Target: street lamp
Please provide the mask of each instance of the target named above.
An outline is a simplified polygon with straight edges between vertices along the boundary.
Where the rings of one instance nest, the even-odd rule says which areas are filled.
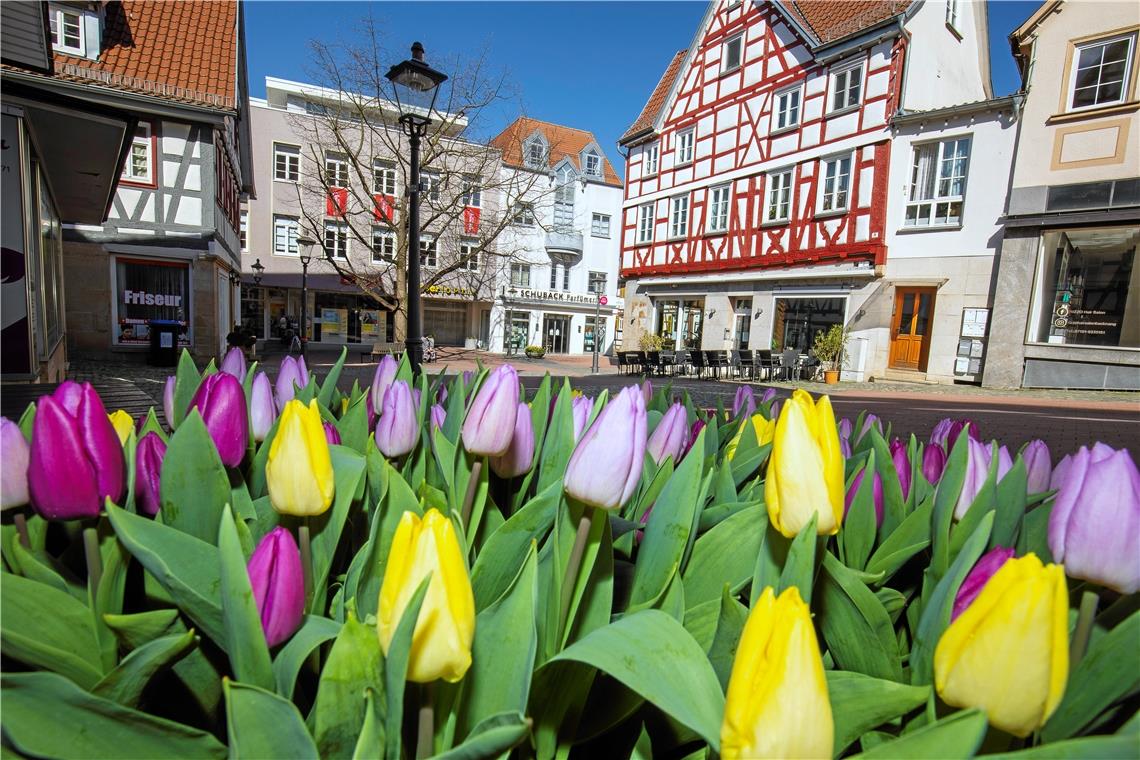
[[[257,258],[251,268],[254,272],[254,278],[253,278],[255,286],[259,286],[265,269],[264,265],[262,265],[259,258]]]
[[[301,356],[305,358],[307,342],[307,269],[312,259],[312,246],[316,244],[315,240],[305,235],[297,237],[297,242],[302,270],[301,320],[300,329]]]
[[[430,115],[434,107],[439,85],[448,79],[446,75],[433,69],[424,62],[424,49],[420,42],[414,42],[411,48],[412,58],[391,67],[385,76],[393,85],[399,117],[398,121],[404,134],[409,137],[410,149],[409,183],[407,189],[409,200],[408,223],[409,234],[407,284],[407,311],[406,350],[413,372],[419,372],[422,359],[422,332],[420,278],[420,226],[419,217],[420,191],[420,143],[431,123]]]

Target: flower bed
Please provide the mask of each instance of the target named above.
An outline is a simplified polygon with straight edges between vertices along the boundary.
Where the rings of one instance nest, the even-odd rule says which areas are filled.
[[[370,388],[338,389],[344,355],[323,379],[287,357],[274,384],[236,351],[200,374],[187,354],[166,387],[163,428],[154,412],[139,420],[106,409],[90,386],[67,383],[0,429],[3,450],[2,605],[4,745],[30,756],[449,757],[661,756],[680,757],[1135,757],[1140,751],[1140,611],[1140,475],[1130,454],[1097,444],[1053,462],[1041,441],[1012,452],[965,421],[945,420],[926,441],[892,439],[890,425],[869,415],[836,422],[828,397],[757,398],[742,388],[730,410],[706,411],[649,384],[590,399],[547,377],[528,403],[511,366],[448,378],[414,377],[406,362],[384,359]]]

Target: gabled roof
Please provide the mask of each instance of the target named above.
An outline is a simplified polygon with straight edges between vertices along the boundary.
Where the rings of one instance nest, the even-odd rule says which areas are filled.
[[[622,143],[653,127],[654,123],[666,100],[688,51],[680,50],[673,57],[635,122],[629,127],[618,141]]]
[[[597,138],[590,132],[521,116],[490,141],[490,145],[502,151],[504,165],[522,168],[529,168],[524,161],[523,145],[527,139],[537,132],[541,134],[549,146],[547,154],[547,168],[553,168],[564,159],[568,160],[577,171],[581,172],[580,152],[592,143],[597,145]],[[621,186],[622,181],[603,151],[598,147],[603,161],[603,183]]]

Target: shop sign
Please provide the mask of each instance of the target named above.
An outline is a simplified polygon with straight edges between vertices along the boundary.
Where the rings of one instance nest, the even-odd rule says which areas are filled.
[[[573,304],[594,305],[597,301],[597,296],[593,294],[585,294],[565,292],[528,289],[520,289],[516,291],[515,297],[525,300],[555,302],[553,303]]]
[[[189,290],[189,265],[179,262],[118,258],[115,267],[115,287],[118,303],[118,322],[113,342],[120,345],[149,345],[149,324],[152,319],[179,322],[179,346],[189,346],[188,328],[189,324],[188,298]]]
[[[437,296],[471,297],[475,297],[475,293],[472,289],[463,287],[440,285],[430,285],[421,288],[421,293],[428,295]]]

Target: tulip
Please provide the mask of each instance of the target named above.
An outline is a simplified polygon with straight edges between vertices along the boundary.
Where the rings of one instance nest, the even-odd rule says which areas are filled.
[[[422,393],[421,389],[417,388],[412,388],[412,391],[411,391],[415,408],[418,414],[421,405],[422,397]]]
[[[705,421],[698,417],[693,423],[687,435],[682,459],[689,452],[697,440],[700,433],[706,425]]]
[[[376,367],[369,392],[374,410],[382,410],[384,396],[394,380],[398,369],[398,363],[391,354],[384,356]]]
[[[872,494],[876,523],[876,528],[881,527],[884,513],[883,502],[883,489],[881,477],[876,469],[872,483]],[[844,505],[844,514],[845,518],[850,509],[864,478],[866,466],[855,475],[846,493]]]
[[[268,647],[273,647],[288,639],[300,626],[304,613],[305,594],[303,569],[299,550],[290,532],[281,526],[276,526],[259,543],[250,558],[247,568],[251,586]]]
[[[953,420],[946,418],[935,425],[928,442],[939,444],[946,452],[951,452],[960,434],[968,424],[969,435],[973,440],[981,442],[981,437],[976,424],[971,420],[967,419]]]
[[[773,388],[767,388],[762,395],[760,402],[762,404],[768,403],[773,400],[776,396],[776,390]]]
[[[823,395],[815,403],[805,391],[796,390],[789,401],[785,403],[776,425],[765,485],[765,496],[771,524],[784,536],[792,538],[816,515],[818,535],[833,535],[838,532],[842,520],[844,505],[844,461],[840,450],[837,428],[829,398]]]
[[[338,429],[330,421],[323,421],[322,425],[325,434],[326,440],[329,445],[341,445],[341,438]]]
[[[29,502],[28,478],[29,445],[17,423],[0,416],[0,509],[6,510],[10,508],[24,506]]]
[[[743,385],[736,390],[732,408],[732,418],[736,418],[743,411],[750,417],[755,411],[757,406],[754,392],[751,386]]]
[[[586,427],[593,409],[593,401],[584,395],[573,396],[571,410],[573,421],[574,437],[575,443],[579,440]]]
[[[277,416],[277,409],[274,402],[272,386],[265,372],[258,372],[254,378],[251,389],[251,405],[250,412],[252,433],[255,441],[262,442],[266,439]]]
[[[759,445],[764,445],[773,441],[776,425],[775,419],[769,419],[760,414],[753,414],[750,418]],[[727,460],[732,461],[742,438],[746,426],[742,425],[738,431],[725,447],[725,455]]]
[[[472,370],[464,370],[461,374],[465,388],[470,388],[473,381],[475,377],[475,372]]]
[[[126,445],[127,440],[131,432],[134,428],[134,421],[130,414],[124,410],[120,409],[108,415],[108,417],[117,435],[121,445]]]
[[[176,387],[176,376],[168,376],[165,381],[163,395],[163,411],[167,426],[170,430],[174,430],[174,416],[175,402],[174,395]]]
[[[1003,445],[998,448],[997,457],[996,480],[999,483],[1012,468],[1013,464],[1012,458],[1006,446]]]
[[[628,386],[604,407],[590,427],[578,442],[568,464],[564,477],[564,489],[568,495],[584,503],[605,509],[618,509],[630,499],[641,477],[646,447],[646,411],[644,397],[637,386]]]
[[[279,369],[275,387],[278,408],[283,410],[286,404],[295,397],[297,388],[303,388],[307,386],[309,381],[308,373],[302,357],[300,363],[291,356],[286,356],[282,361]]]
[[[839,421],[837,426],[838,434],[841,440],[849,441],[853,431],[853,422],[848,418],[844,418]]]
[[[244,381],[247,371],[246,359],[244,353],[241,348],[235,346],[229,349],[224,357],[220,367],[220,372],[229,374],[240,381]]]
[[[468,411],[462,427],[461,435],[463,444],[467,451],[473,454],[492,457],[502,455],[507,450],[513,434],[518,406],[519,384],[517,373],[511,365],[501,365],[490,374],[479,389]]]
[[[945,467],[946,459],[946,455],[942,446],[936,443],[930,443],[923,449],[923,456],[922,467],[923,475],[929,483],[934,484],[938,483]]]
[[[90,384],[65,381],[51,395],[42,397],[37,404],[27,472],[30,502],[39,514],[48,519],[63,520],[98,516],[106,498],[118,503],[125,491],[125,460],[122,446],[99,397]]]
[[[135,498],[142,512],[152,516],[158,513],[161,505],[160,492],[161,469],[167,446],[158,434],[152,431],[140,438],[136,449],[135,462]]]
[[[1006,560],[983,587],[975,599],[944,632],[934,651],[935,690],[948,705],[965,708],[976,707],[984,710],[991,725],[1021,738],[1042,727],[1060,703],[1065,689],[1069,668],[1068,595],[1064,573],[1060,565],[1044,565],[1032,552],[1024,557]]]
[[[430,412],[430,418],[433,429],[442,429],[446,419],[446,411],[443,406],[439,404],[432,405]]]
[[[955,508],[954,517],[959,520],[963,518],[980,492],[987,478],[991,457],[991,450],[989,445],[979,442],[971,437],[967,441],[968,446],[966,471],[964,481]]]
[[[801,598],[797,587],[791,586],[776,597],[771,587],[766,587],[753,606],[741,634],[727,687],[724,718],[721,730],[721,756],[727,760],[738,758],[832,758],[834,729],[830,699],[822,661],[809,607]]]
[[[1038,438],[1027,443],[1021,452],[1027,468],[1027,493],[1035,494],[1048,491],[1052,470],[1050,451],[1046,443]]]
[[[857,440],[861,440],[872,428],[876,429],[881,434],[883,430],[882,421],[875,415],[871,413],[866,413],[863,419],[863,424],[859,433]]]
[[[236,467],[240,465],[245,455],[248,442],[248,414],[244,391],[240,382],[230,374],[220,372],[205,377],[191,401],[190,409],[198,409],[223,463],[229,467]]]
[[[1140,473],[1127,449],[1116,450],[1099,442],[1090,450],[1086,446],[1062,460],[1054,473],[1051,487],[1058,489],[1049,521],[1049,547],[1054,559],[1063,562],[1067,575],[1103,585],[1127,595],[1140,590]]]
[[[647,407],[651,402],[654,394],[654,388],[651,380],[647,379],[641,384],[640,388],[644,401]]]
[[[951,619],[955,620],[976,598],[990,578],[1000,569],[1005,562],[1013,557],[1015,553],[1014,548],[1007,548],[998,546],[988,552],[980,558],[968,574],[959,588],[953,606]]]
[[[411,598],[424,578],[430,574],[431,579],[414,627],[406,677],[412,682],[428,683],[441,678],[453,683],[463,678],[471,663],[471,652],[475,623],[474,599],[464,555],[451,522],[435,509],[429,509],[422,519],[412,511],[404,511],[394,534],[379,595],[377,631],[383,652],[387,655],[396,628]]]
[[[911,466],[909,458],[907,444],[903,443],[900,439],[895,438],[890,445],[890,451],[892,456],[892,460],[901,486],[903,499],[908,498],[911,485]]]
[[[419,438],[419,422],[410,388],[405,381],[395,381],[384,394],[382,411],[378,420],[374,436],[377,448],[388,458],[399,458],[414,450]]]
[[[277,432],[271,444],[266,467],[266,477],[271,506],[279,513],[301,516],[322,514],[330,506],[334,493],[334,477],[328,445],[316,401],[312,400],[307,407],[300,401],[294,400],[287,403],[281,414]]]
[[[446,386],[442,383],[437,387],[436,399],[437,403],[441,405],[446,403],[448,396],[448,391]]]
[[[516,416],[515,427],[511,442],[506,452],[502,456],[490,458],[491,467],[501,478],[510,478],[517,477],[529,471],[533,462],[535,450],[535,439],[530,407],[524,403],[519,403]]]
[[[684,406],[679,403],[674,403],[668,409],[650,436],[647,443],[647,451],[657,464],[661,465],[667,457],[671,457],[674,463],[679,462],[684,448],[688,431],[687,413]]]

